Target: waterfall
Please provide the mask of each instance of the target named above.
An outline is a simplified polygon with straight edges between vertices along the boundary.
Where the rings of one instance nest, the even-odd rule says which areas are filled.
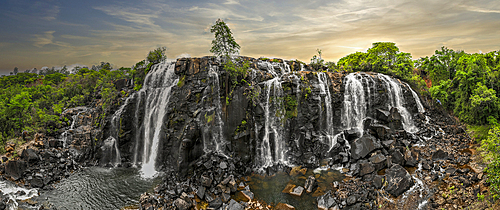
[[[72,141],[72,135],[74,128],[75,130],[75,125],[77,125],[77,121],[80,114],[87,112],[87,108],[83,107],[77,107],[72,109],[73,110],[78,110],[82,109],[81,111],[77,112],[77,114],[72,116],[72,122],[69,129],[65,131],[61,134],[61,139],[63,142],[63,148],[67,147],[68,140]]]
[[[170,97],[170,91],[173,86],[177,84],[177,80],[174,72],[175,64],[173,63],[162,63],[154,66],[151,72],[147,74],[144,82],[143,89],[137,94],[143,94],[140,92],[146,92],[145,103],[144,107],[145,111],[142,128],[145,131],[141,137],[143,141],[142,164],[141,173],[146,177],[152,177],[156,175],[155,164],[158,150],[158,146],[161,135],[163,122]],[[141,106],[141,102],[139,99],[136,106]]]
[[[216,130],[211,130],[212,135],[211,138],[204,135],[204,148],[205,152],[211,151],[215,151],[219,154],[226,156],[224,153],[224,149],[226,144],[223,133],[223,129],[224,123],[221,118],[222,113],[222,109],[220,93],[219,78],[218,74],[216,71],[217,66],[210,66],[209,73],[209,77],[211,82],[213,97],[217,97],[212,100],[215,104],[214,108],[215,112],[214,115],[215,119],[211,119],[215,122]],[[211,129],[207,127],[206,130]]]
[[[260,155],[262,166],[264,168],[274,165],[274,163],[286,163],[285,158],[285,143],[282,136],[283,130],[282,120],[285,112],[283,104],[283,91],[279,76],[272,79],[265,81],[266,101],[264,109],[265,113],[265,126],[264,131],[265,131],[263,139],[259,149],[261,154]]]
[[[105,141],[104,139],[103,145],[100,149],[102,153],[101,162],[101,164],[110,164],[114,167],[119,166],[121,163],[121,157],[120,152],[118,148],[118,142],[113,136],[109,136]]]
[[[130,97],[137,97],[136,102],[135,110],[134,115],[134,125],[136,130],[135,137],[135,144],[133,160],[133,165],[136,166],[138,165],[138,154],[140,150],[139,146],[142,134],[141,131],[143,130],[139,128],[139,115],[142,107],[140,105],[141,102],[145,93],[144,91],[140,91],[135,93]]]
[[[405,101],[403,96],[403,92],[401,89],[401,85],[388,76],[383,74],[379,74],[379,75],[381,79],[385,84],[387,88],[387,93],[389,96],[389,101],[388,108],[391,109],[392,107],[396,107],[398,109],[399,113],[403,119],[403,127],[406,131],[410,133],[414,133],[418,131],[418,129],[413,123],[413,121],[410,114],[406,108],[404,107]]]
[[[341,121],[345,130],[354,129],[362,135],[363,133],[363,121],[366,116],[366,112],[367,106],[365,98],[365,94],[362,82],[359,78],[362,74],[351,73],[346,76],[344,81],[345,85],[343,107],[341,117]]]
[[[323,72],[319,72],[318,74],[318,78],[320,90],[320,94],[324,99],[326,115],[326,125],[321,128],[322,129],[324,128],[326,132],[326,138],[327,142],[324,143],[328,144],[330,149],[336,144],[336,139],[334,139],[333,134],[333,116],[332,103],[331,96],[328,83],[327,76],[328,75]],[[321,103],[322,105],[322,100],[320,100],[320,113],[322,113],[322,109]],[[322,120],[321,116],[319,120]]]
[[[382,74],[378,74],[380,79],[385,83],[387,90],[387,91],[389,98],[388,108],[391,109],[392,107],[396,107],[401,115],[401,116],[403,120],[403,126],[404,130],[410,133],[414,133],[418,131],[418,128],[416,128],[413,122],[412,118],[410,114],[404,106],[405,103],[400,83],[395,82],[393,79],[386,75]]]
[[[414,99],[415,99],[417,106],[419,114],[420,113],[424,113],[425,111],[425,110],[420,100],[420,99],[415,91],[406,83],[404,83],[410,90]]]

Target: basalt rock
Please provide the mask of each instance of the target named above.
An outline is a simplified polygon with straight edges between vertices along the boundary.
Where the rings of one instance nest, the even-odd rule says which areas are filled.
[[[5,167],[5,174],[11,177],[15,180],[17,180],[23,177],[23,174],[27,168],[27,165],[25,161],[19,160],[10,160],[12,161],[8,161]]]
[[[369,154],[373,151],[377,149],[380,149],[381,147],[380,141],[378,140],[374,137],[370,135],[365,135],[362,137],[357,139],[353,142],[351,144],[351,152],[352,158],[356,160],[357,159],[366,157]]]
[[[415,184],[414,183],[413,179],[406,169],[401,166],[397,164],[395,164],[390,168],[386,170],[386,176],[388,185],[387,186],[386,191],[390,193],[392,195],[397,197],[398,196],[402,194]]]

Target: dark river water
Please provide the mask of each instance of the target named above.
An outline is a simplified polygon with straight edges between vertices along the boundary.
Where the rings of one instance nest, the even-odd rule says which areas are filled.
[[[255,195],[255,199],[263,201],[269,205],[275,206],[279,203],[284,203],[292,205],[297,209],[317,209],[317,201],[316,203],[317,196],[321,195],[332,188],[331,185],[334,181],[342,181],[345,177],[343,174],[336,170],[309,170],[304,174],[300,174],[295,176],[291,176],[285,172],[280,172],[273,176],[268,176],[252,175],[247,183],[250,187],[250,189]],[[318,186],[317,190],[319,194],[315,195],[312,193],[307,193],[304,191],[303,195],[299,197],[288,194],[282,192],[289,183],[298,186],[304,186],[306,180],[308,176],[315,176]]]
[[[55,185],[56,189],[43,194],[35,199],[40,201],[39,202],[54,206],[59,210],[64,209],[120,209],[124,207],[138,204],[140,195],[147,191],[152,192],[155,185],[161,180],[160,178],[152,179],[146,179],[141,177],[138,168],[112,168],[112,169],[96,167],[91,167],[72,175],[66,179]]]

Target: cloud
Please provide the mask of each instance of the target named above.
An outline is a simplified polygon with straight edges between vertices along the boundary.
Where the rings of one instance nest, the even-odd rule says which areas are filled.
[[[54,43],[53,42],[53,37],[54,39],[53,33],[55,33],[55,31],[47,31],[42,34],[38,34],[33,36],[35,37],[33,40],[33,45],[40,48],[46,45]]]
[[[231,5],[239,5],[240,3],[236,0],[228,0],[224,3],[222,4]]]
[[[60,11],[60,7],[58,6],[53,6],[44,11],[45,14],[46,15],[42,18],[49,21],[56,20],[56,18],[58,15]]]

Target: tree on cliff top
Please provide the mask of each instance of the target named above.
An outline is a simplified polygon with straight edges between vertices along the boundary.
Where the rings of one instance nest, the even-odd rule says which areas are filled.
[[[166,52],[166,47],[158,47],[158,48],[151,51],[149,53],[146,60],[150,63],[157,64],[162,62],[166,60],[167,59]]]
[[[212,47],[210,51],[216,56],[221,57],[228,57],[232,56],[239,55],[239,51],[240,47],[236,42],[232,35],[231,31],[224,21],[222,19],[218,19],[212,27],[210,31],[215,34],[215,38],[212,42]]]

